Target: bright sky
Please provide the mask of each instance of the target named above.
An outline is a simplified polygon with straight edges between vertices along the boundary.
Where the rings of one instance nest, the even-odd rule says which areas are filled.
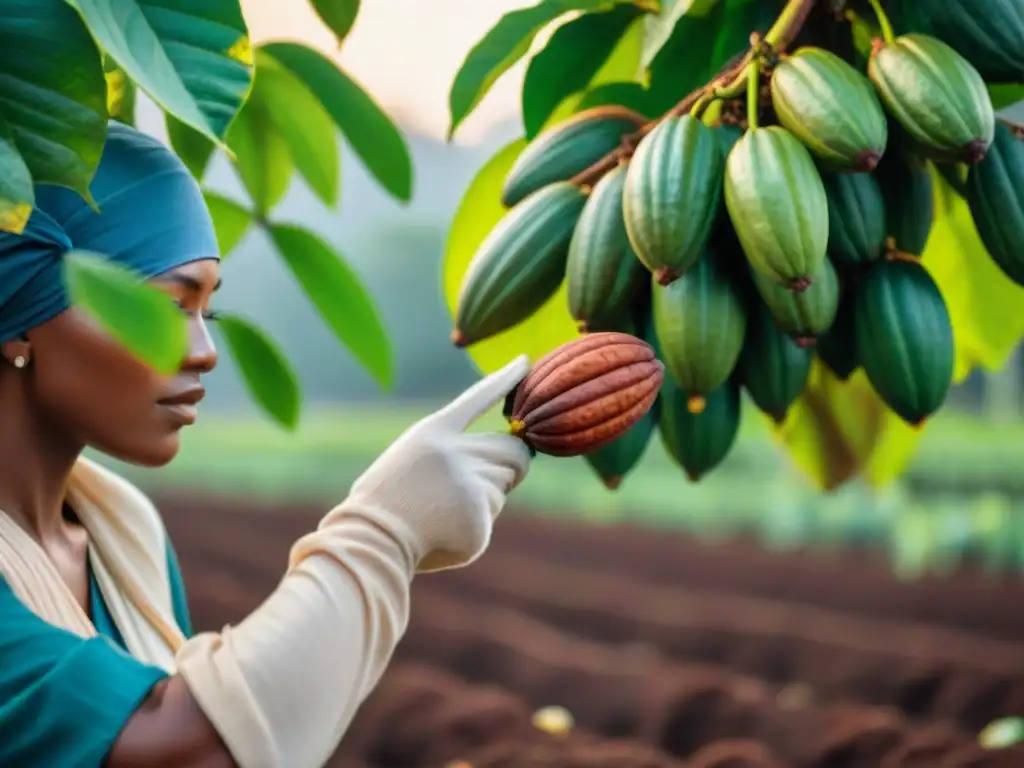
[[[449,85],[469,49],[506,11],[532,4],[532,0],[363,0],[356,23],[337,57],[348,73],[366,87],[393,117],[402,121],[405,126],[442,139],[448,126],[447,100]],[[254,44],[273,39],[299,40],[326,53],[335,53],[332,36],[317,18],[307,0],[241,0]],[[458,131],[454,140],[460,143],[475,143],[496,123],[518,113],[518,98],[524,66],[522,62],[496,83],[484,101]]]

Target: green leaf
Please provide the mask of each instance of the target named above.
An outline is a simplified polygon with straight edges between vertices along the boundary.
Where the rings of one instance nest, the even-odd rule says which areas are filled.
[[[555,31],[543,49],[532,57],[526,72],[522,89],[522,107],[526,139],[532,140],[564,99],[585,88],[609,58],[627,29],[641,15],[641,9],[632,5],[619,5],[602,12],[586,13],[564,24]]]
[[[269,54],[258,48],[256,52],[257,71],[252,98],[262,99],[273,127],[287,143],[291,157],[296,168],[319,199],[329,206],[336,204],[338,192],[340,155],[334,123],[321,104],[300,79],[283,67]]]
[[[0,115],[6,120],[10,136],[35,182],[59,185],[75,190],[89,203],[94,204],[88,188],[102,154],[107,128],[107,89],[100,52],[79,14],[62,0],[6,0],[0,12]]]
[[[464,60],[451,85],[449,96],[450,124],[446,139],[451,140],[459,126],[473,111],[500,76],[515,64],[527,53],[535,37],[543,28],[563,15],[572,11],[598,11],[607,10],[626,0],[541,0],[537,4],[504,14],[470,51]],[[649,12],[657,9],[653,0],[631,0],[631,4]]]
[[[169,113],[165,113],[165,123],[171,147],[198,181],[202,181],[216,147],[216,145],[200,133],[182,122]]]
[[[251,211],[234,201],[207,190],[203,194],[214,224],[219,249],[222,261],[226,259],[241,240],[251,224],[253,219]]]
[[[360,0],[312,0],[313,7],[320,19],[334,34],[339,46],[343,42],[354,24],[360,8]]]
[[[264,50],[303,81],[320,102],[368,170],[391,195],[400,200],[407,201],[411,199],[413,178],[410,152],[403,136],[388,116],[370,95],[331,61],[318,52],[294,43],[278,42],[261,46]]]
[[[1024,99],[1024,85],[1010,84],[990,84],[987,87],[994,110],[1001,110],[1019,103]]]
[[[679,21],[684,18],[692,19],[706,17],[714,10],[720,0],[663,0],[659,12],[646,19],[645,41],[641,59],[642,65],[647,68],[673,36]]]
[[[161,107],[217,144],[221,144],[250,87],[252,80],[251,51],[247,29],[238,0],[183,0],[173,3],[162,0],[66,0],[79,9],[90,29],[109,56]]]
[[[302,395],[297,376],[279,346],[257,327],[244,318],[231,314],[220,314],[217,324],[237,365],[244,383],[256,402],[279,424],[289,430],[294,430],[299,421]]]
[[[502,187],[509,170],[528,142],[519,138],[502,148],[475,175],[456,211],[449,230],[443,260],[443,284],[445,301],[453,318],[456,313],[461,286],[470,263],[482,241],[507,211],[500,199]],[[526,354],[532,359],[536,359],[563,343],[578,337],[576,325],[568,310],[564,280],[562,286],[540,309],[523,322],[504,332],[471,346],[465,351],[482,373],[491,373],[506,365],[515,355]]]
[[[24,230],[35,203],[33,182],[28,168],[14,144],[10,127],[0,114],[0,230],[20,235]]]
[[[62,258],[62,265],[71,300],[95,318],[106,331],[138,358],[163,374],[175,373],[187,352],[188,332],[185,316],[167,294],[141,281],[134,272],[98,254],[84,251],[71,251]]]
[[[576,111],[581,111],[595,107],[609,105],[620,105],[633,110],[651,119],[658,115],[658,111],[648,90],[638,83],[632,82],[613,82],[603,84],[587,91],[575,106]]]
[[[107,105],[109,116],[127,125],[135,126],[136,86],[116,64],[112,59],[104,58],[104,69],[107,88]]]
[[[257,76],[252,92],[227,134],[227,143],[235,155],[233,164],[254,204],[255,212],[261,217],[266,217],[287,191],[294,167],[288,145],[284,137],[276,130],[263,89],[258,83],[266,73],[260,72]]]
[[[333,333],[374,377],[383,388],[390,389],[393,383],[394,365],[390,343],[374,303],[358,276],[327,243],[313,233],[297,226],[276,224],[270,227],[271,236],[280,254],[307,295]]]

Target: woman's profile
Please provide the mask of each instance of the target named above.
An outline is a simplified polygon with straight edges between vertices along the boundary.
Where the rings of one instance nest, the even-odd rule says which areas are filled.
[[[528,372],[523,355],[408,429],[354,483],[313,530],[293,544],[278,587],[245,620],[217,631],[193,634],[177,562],[158,512],[141,492],[115,473],[81,456],[87,446],[132,463],[161,467],[177,455],[181,429],[192,423],[203,395],[202,376],[214,368],[217,355],[205,324],[215,319],[209,304],[220,283],[217,241],[199,187],[180,160],[156,138],[114,121],[91,187],[98,211],[68,188],[37,185],[36,206],[23,234],[0,234],[0,765],[29,768],[162,767],[320,768],[335,749],[359,705],[377,682],[407,624],[410,582],[416,573],[463,566],[481,555],[508,494],[528,472],[530,456],[523,443],[510,435],[469,433],[466,428],[505,397]],[[60,260],[71,248],[101,252],[168,294],[189,318],[189,350],[175,376],[161,376],[137,360],[67,299]]]

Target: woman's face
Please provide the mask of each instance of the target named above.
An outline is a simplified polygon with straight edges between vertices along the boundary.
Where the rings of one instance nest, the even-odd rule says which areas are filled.
[[[165,377],[139,361],[81,310],[74,307],[27,333],[31,354],[32,399],[42,418],[55,429],[67,431],[69,439],[100,450],[125,461],[146,466],[162,466],[175,457],[180,445],[180,429],[196,420],[196,406],[205,393],[199,378],[216,366],[217,354],[205,323],[211,297],[219,286],[219,263],[215,260],[203,260],[178,267],[151,280],[150,284],[168,294],[189,318],[189,347],[178,373]]]

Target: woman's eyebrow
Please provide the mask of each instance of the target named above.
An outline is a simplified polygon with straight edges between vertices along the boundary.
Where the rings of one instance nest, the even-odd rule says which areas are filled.
[[[202,291],[204,286],[201,282],[190,276],[182,274],[170,274],[160,279],[165,281],[174,282],[196,291]],[[219,278],[211,291],[216,292],[221,288],[223,278]]]

